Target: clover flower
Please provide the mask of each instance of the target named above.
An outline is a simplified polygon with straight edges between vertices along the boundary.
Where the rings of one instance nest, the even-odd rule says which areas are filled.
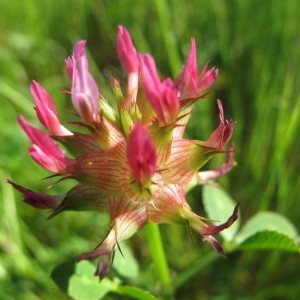
[[[201,216],[194,213],[186,201],[185,195],[188,187],[195,179],[201,182],[220,176],[233,166],[232,153],[233,149],[230,149],[227,162],[218,170],[203,173],[198,170],[214,155],[225,152],[224,147],[231,138],[234,122],[225,120],[221,100],[217,101],[219,112],[220,124],[211,134],[207,141],[201,141],[185,139],[183,135],[195,102],[204,97],[207,89],[215,82],[218,72],[215,68],[207,70],[207,63],[198,76],[195,39],[191,39],[191,48],[186,63],[174,83],[171,78],[161,79],[157,72],[154,60],[149,54],[138,53],[134,47],[129,32],[120,25],[117,40],[117,53],[123,67],[128,76],[127,89],[124,97],[117,78],[111,80],[112,89],[117,99],[118,110],[114,111],[108,100],[100,93],[95,80],[88,70],[88,61],[85,50],[85,41],[80,41],[74,46],[73,55],[66,60],[66,69],[71,82],[71,99],[79,119],[77,123],[87,132],[83,133],[71,131],[61,125],[55,105],[51,97],[39,83],[33,81],[30,89],[36,104],[36,112],[38,118],[49,134],[28,124],[23,116],[19,116],[19,123],[33,145],[29,150],[31,157],[42,167],[65,180],[71,178],[79,183],[64,195],[50,195],[34,192],[7,180],[5,180],[24,195],[24,202],[36,208],[52,210],[49,219],[64,210],[108,212],[110,219],[110,229],[107,235],[97,248],[90,252],[82,254],[78,259],[99,259],[95,275],[104,278],[110,270],[114,254],[121,241],[130,237],[149,222],[186,224],[195,231],[219,253],[223,255],[223,249],[213,235],[230,226],[237,218],[237,207],[225,223],[217,226],[206,224]],[[59,144],[64,146],[62,151]]]

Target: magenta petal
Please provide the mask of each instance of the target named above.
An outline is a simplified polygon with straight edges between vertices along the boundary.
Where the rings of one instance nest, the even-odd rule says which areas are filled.
[[[37,106],[38,114],[38,116],[42,124],[46,126],[44,120],[44,116],[47,116],[47,114],[51,113],[56,117],[58,117],[58,113],[55,105],[52,99],[48,93],[43,87],[42,85],[35,81],[32,81],[30,88],[31,93],[34,98],[35,102]]]
[[[85,123],[90,125],[98,121],[99,117],[99,91],[96,83],[93,77],[88,71],[88,64],[86,54],[84,49],[85,41],[79,41],[74,47],[73,57],[67,60],[66,61],[68,74],[72,77],[72,88],[71,92],[72,96],[72,101],[74,106],[78,112],[81,118]]]
[[[58,113],[55,105],[51,97],[45,89],[37,81],[33,81],[30,87],[30,90],[36,104],[36,109],[37,115],[40,121],[49,131],[50,135],[61,136],[68,136],[73,134],[63,126],[61,125],[58,117]]]
[[[86,44],[86,40],[80,40],[74,45],[73,52],[73,56],[75,60],[79,59],[80,56],[84,56],[85,57],[84,64],[85,62],[85,67],[88,68],[88,60],[87,60],[84,48]]]
[[[161,110],[163,111],[164,121],[167,124],[172,124],[176,122],[180,107],[180,104],[176,94],[176,88],[174,84],[170,78],[167,78],[166,80],[161,83],[161,89],[160,102]]]
[[[208,64],[209,63],[207,63],[202,70],[202,71],[198,80],[198,92],[199,94],[213,85],[217,78],[218,74],[218,69],[215,69],[213,68],[207,71],[206,71]]]
[[[81,118],[85,123],[90,124],[94,122],[98,121],[99,115],[99,93],[98,88],[92,76],[84,69],[82,69],[82,64],[78,64],[77,69],[76,75],[74,77],[74,84],[71,91],[72,95],[72,101],[74,106],[78,112]]]
[[[75,45],[73,49],[73,55],[72,57],[68,57],[65,61],[66,65],[66,71],[72,83],[73,81],[73,76],[76,65],[76,60],[83,54],[85,57],[85,64],[87,69],[88,67],[88,62],[85,55],[84,51],[84,47],[86,43],[86,40],[79,40]]]
[[[198,97],[198,83],[197,85],[198,77],[197,65],[196,48],[195,40],[193,37],[191,40],[191,49],[187,58],[186,64],[182,69],[176,80],[176,84],[178,92],[179,95],[178,95],[181,100],[185,99],[194,98]]]
[[[119,30],[117,38],[117,52],[118,56],[123,68],[127,72],[128,78],[128,82],[127,86],[128,90],[128,103],[135,103],[137,94],[139,82],[139,61],[136,50],[133,45],[129,32],[122,26],[118,26],[118,30]]]
[[[159,119],[163,120],[164,122],[164,116],[162,108],[160,104],[160,99],[161,85],[159,77],[157,73],[157,72],[154,60],[149,54],[144,54],[140,53],[139,56],[141,62],[142,82],[143,89],[152,107],[155,111]]]
[[[175,85],[170,78],[167,79],[162,82],[160,81],[153,58],[147,54],[140,54],[139,57],[141,61],[142,81],[143,89],[152,107],[156,113],[159,121],[165,125],[172,124],[176,121],[180,106]]]
[[[214,148],[220,151],[222,151],[223,146],[227,144],[231,137],[233,132],[234,122],[231,120],[228,121],[224,119],[224,114],[221,100],[217,100],[217,102],[219,110],[219,114],[220,124],[210,136],[205,145],[208,147]]]
[[[133,45],[131,37],[128,31],[122,26],[118,26],[118,30],[119,30],[117,37],[117,53],[120,61],[124,69],[127,73],[130,73],[137,72],[139,68],[139,61],[137,55],[136,49]]]
[[[136,181],[140,184],[144,184],[149,182],[151,178],[154,174],[156,169],[156,152],[154,144],[151,138],[140,122],[136,122],[128,138],[127,145],[127,155],[128,163],[131,169],[133,175]]]
[[[24,131],[27,135],[33,144],[33,148],[30,148],[30,153],[33,159],[39,164],[46,169],[52,172],[57,173],[64,173],[66,169],[67,162],[65,157],[62,151],[54,141],[46,134],[42,131],[28,124],[25,119],[21,114],[19,117],[19,123]]]

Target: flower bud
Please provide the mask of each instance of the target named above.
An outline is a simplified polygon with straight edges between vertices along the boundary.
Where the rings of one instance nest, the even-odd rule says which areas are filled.
[[[141,185],[149,183],[156,170],[156,153],[154,144],[151,138],[144,128],[140,122],[136,122],[128,138],[127,145],[127,155],[128,163],[131,169],[134,179]]]

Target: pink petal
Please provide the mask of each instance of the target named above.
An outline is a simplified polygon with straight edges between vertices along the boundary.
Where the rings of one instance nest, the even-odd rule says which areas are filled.
[[[30,148],[30,153],[33,159],[39,164],[46,169],[52,172],[57,173],[64,173],[66,169],[67,164],[66,159],[62,151],[54,141],[46,134],[40,130],[28,124],[25,119],[21,114],[18,120],[22,128],[29,138],[33,144],[33,148]]]
[[[72,101],[74,106],[78,112],[82,120],[87,124],[91,125],[95,122],[99,121],[99,91],[96,83],[93,77],[88,71],[88,63],[86,54],[84,49],[85,41],[79,41],[74,47],[73,57],[66,60],[67,67],[67,71],[70,77],[72,76],[72,88],[71,92],[72,96]]]
[[[143,89],[148,99],[148,100],[155,111],[158,117],[162,120],[164,120],[164,117],[162,109],[159,102],[160,100],[160,91],[161,91],[160,87],[161,85],[159,77],[157,73],[157,72],[154,60],[149,54],[144,54],[140,53],[139,56],[141,62],[142,82]]]
[[[217,100],[217,102],[219,110],[219,114],[220,124],[210,136],[206,143],[205,141],[205,146],[217,149],[217,150],[222,151],[223,146],[227,144],[231,137],[233,132],[234,122],[231,120],[228,121],[224,119],[224,114],[221,100]]]
[[[136,49],[133,45],[131,37],[128,31],[122,26],[118,26],[118,28],[119,32],[118,32],[116,45],[117,47],[117,53],[122,66],[127,73],[134,73],[138,72],[139,68],[139,61],[137,55]]]
[[[200,95],[203,91],[207,89],[214,84],[218,75],[218,69],[215,69],[213,68],[208,71],[206,71],[208,64],[209,63],[207,63],[201,72],[200,76],[198,80],[198,94]]]
[[[197,66],[196,47],[195,40],[193,37],[191,40],[191,49],[187,58],[186,64],[182,69],[176,80],[176,84],[180,100],[185,99],[194,98],[198,97],[198,84],[197,86],[198,76]]]
[[[73,75],[76,63],[76,61],[84,51],[84,47],[86,43],[86,40],[81,40],[76,43],[73,49],[73,56],[71,57],[69,57],[65,60],[67,73],[71,81],[72,83],[73,81]],[[86,68],[88,68],[88,62],[86,58],[85,60]]]
[[[165,125],[172,124],[176,121],[180,106],[177,96],[176,88],[173,82],[169,78],[161,82],[158,76],[154,60],[150,55],[146,54],[140,54],[139,57],[141,61],[142,81],[143,89],[152,107],[155,111],[160,122]]]
[[[161,96],[160,103],[161,109],[163,113],[164,118],[164,122],[167,124],[172,124],[176,122],[180,107],[180,105],[179,101],[177,97],[176,88],[174,84],[170,78],[167,78],[166,80],[162,82],[161,87]]]
[[[127,155],[128,163],[131,169],[133,175],[135,179],[138,183],[142,185],[147,183],[150,181],[156,170],[156,152],[154,144],[151,138],[140,122],[136,122],[128,138],[127,147]]]
[[[127,83],[129,103],[135,102],[138,90],[139,68],[139,61],[137,55],[136,49],[133,45],[131,37],[128,31],[122,26],[118,26],[118,30],[119,30],[117,38],[117,52],[118,56],[123,68],[126,72],[128,76],[128,85]]]
[[[72,135],[72,133],[63,126],[61,125],[58,117],[58,113],[55,105],[51,97],[45,89],[37,82],[33,81],[30,87],[31,93],[34,98],[36,105],[36,109],[37,115],[40,121],[49,131],[51,135],[58,136]]]

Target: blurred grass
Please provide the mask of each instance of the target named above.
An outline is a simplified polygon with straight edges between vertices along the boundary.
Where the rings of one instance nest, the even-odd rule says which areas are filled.
[[[284,214],[296,224],[300,221],[299,193],[300,187],[299,167],[300,97],[300,24],[297,0],[268,0],[264,1],[222,0],[209,1],[192,0],[187,3],[179,0],[121,1],[66,0],[61,2],[25,0],[15,5],[12,1],[0,0],[2,16],[0,20],[0,88],[1,103],[0,118],[0,178],[10,178],[22,185],[42,191],[48,184],[39,180],[48,175],[31,161],[26,150],[30,144],[17,124],[17,115],[23,113],[32,123],[36,122],[29,86],[32,79],[39,80],[56,100],[61,114],[70,101],[59,91],[70,86],[64,70],[64,59],[71,54],[73,43],[79,39],[87,39],[92,71],[105,95],[110,95],[107,80],[111,74],[122,75],[115,51],[115,40],[118,24],[124,25],[131,33],[138,50],[151,53],[155,58],[162,75],[176,75],[184,61],[190,47],[190,37],[196,37],[199,69],[209,60],[211,66],[219,67],[219,78],[209,97],[196,105],[194,114],[188,129],[188,135],[194,138],[205,139],[217,124],[216,98],[222,99],[227,119],[232,118],[237,122],[233,139],[236,145],[238,166],[220,182],[240,204],[244,221],[258,210],[274,210]],[[9,186],[2,184],[0,207],[0,265],[1,299],[50,299],[63,297],[48,277],[52,267],[62,260],[93,248],[105,233],[106,220],[102,221],[93,214],[76,215],[72,213],[59,216],[47,223],[44,219],[46,214],[21,204],[19,193],[15,196]],[[275,252],[259,253],[231,254],[227,260],[219,260],[181,287],[178,292],[180,299],[208,299],[219,296],[218,300],[239,297],[246,299],[268,299],[272,298],[295,299],[300,297],[298,257]],[[168,260],[175,273],[202,257],[211,250],[196,240],[194,246],[186,248],[186,228],[168,227],[162,226],[165,235]],[[132,245],[141,260],[142,269],[147,269],[149,261],[145,247],[139,238],[133,238]],[[200,189],[196,189],[188,196],[192,206],[200,210]],[[224,158],[220,156],[211,162],[211,167],[219,166]],[[140,278],[140,285],[148,286],[147,274]],[[63,192],[67,187],[60,185],[53,192]],[[155,278],[150,280],[155,286]]]

